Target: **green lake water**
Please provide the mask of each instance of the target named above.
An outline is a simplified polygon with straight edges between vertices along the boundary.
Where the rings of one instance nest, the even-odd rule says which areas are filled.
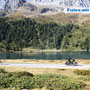
[[[43,60],[41,59],[46,60],[60,60],[67,59],[70,55],[71,58],[80,59],[90,59],[90,50],[89,52],[83,51],[67,51],[69,52],[63,51],[65,52],[52,52],[38,53],[8,53],[10,52],[2,53],[1,51],[0,55],[0,59],[38,59]]]

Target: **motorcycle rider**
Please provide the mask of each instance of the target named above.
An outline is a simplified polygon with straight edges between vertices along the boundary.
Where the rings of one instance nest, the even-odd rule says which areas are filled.
[[[68,59],[69,63],[71,63],[71,59],[72,59],[69,55]]]
[[[75,61],[75,58],[72,58],[72,65]]]

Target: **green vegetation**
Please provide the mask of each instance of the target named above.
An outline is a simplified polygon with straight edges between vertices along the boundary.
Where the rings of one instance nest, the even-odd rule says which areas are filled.
[[[90,70],[75,70],[74,73],[76,73],[78,75],[89,76],[90,76]]]
[[[90,34],[90,29],[85,29],[84,27],[84,29],[77,25],[70,24],[64,25],[59,25],[53,22],[49,23],[38,23],[35,21],[29,18],[27,18],[19,20],[12,19],[6,18],[0,18],[0,50],[5,50],[20,51],[24,48],[29,47],[31,47],[35,49],[54,49],[71,50],[77,50],[75,49],[84,50],[89,50],[90,42],[90,37],[89,32]]]
[[[7,72],[3,69],[0,69],[0,73],[5,73]]]
[[[0,88],[9,88],[13,89],[12,88],[24,89],[28,89],[32,90],[30,89],[40,88],[44,88],[44,87],[48,90],[79,90],[84,88],[85,86],[86,85],[82,82],[80,82],[69,77],[62,75],[48,74],[34,75],[28,72],[7,72],[5,70],[1,69],[0,70],[1,71],[5,71],[6,72],[0,72]]]
[[[86,77],[81,77],[77,79],[79,79],[85,81],[90,81],[90,76]]]
[[[68,34],[64,36],[62,43],[62,47],[66,49],[73,50],[78,49],[83,50],[87,50],[87,52],[90,48],[89,45],[90,47],[90,34],[89,36],[90,30],[81,28],[78,29],[74,28],[71,33]]]

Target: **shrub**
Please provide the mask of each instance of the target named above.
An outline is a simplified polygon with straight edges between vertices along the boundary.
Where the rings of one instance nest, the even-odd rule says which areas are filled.
[[[63,75],[56,75],[48,74],[50,75],[46,74],[47,75],[43,74],[45,75],[36,75],[35,78],[35,82],[36,80],[35,84],[36,82],[39,87],[38,88],[46,87],[48,90],[79,90],[77,89],[81,88],[85,87],[85,84],[81,82],[79,82],[73,79]]]
[[[27,85],[30,81],[31,78],[29,78],[34,76],[34,75],[28,72],[19,72],[18,74],[17,72],[6,72],[6,73],[0,73],[0,87],[2,87],[2,88],[8,88],[8,87],[12,87],[12,88],[16,86],[19,85],[22,90],[24,86]],[[32,85],[29,84],[29,86],[27,86],[27,88]],[[1,70],[4,71],[4,69]],[[26,77],[25,79],[24,77]],[[19,78],[22,77],[22,78]],[[22,82],[20,83],[20,82]],[[32,80],[33,81],[33,80]],[[26,84],[25,84],[26,83]],[[25,85],[24,84],[25,84]]]
[[[17,86],[21,89],[29,89],[34,88],[35,79],[34,81],[34,79],[29,77],[30,76],[23,76],[19,78],[12,83],[11,84],[10,86],[12,87],[16,87]]]
[[[6,71],[5,70],[0,68],[0,73],[6,73]]]
[[[18,77],[27,76],[33,77],[34,75],[31,73],[24,71],[26,72],[20,72],[16,73]]]
[[[53,78],[50,80],[49,81],[46,85],[47,89],[52,90],[61,90],[59,89],[64,90],[77,90],[81,88],[85,87],[85,84],[81,82],[79,82],[71,78],[66,77],[68,78],[66,78],[62,76],[61,77],[59,76],[58,78],[58,76],[55,78]]]
[[[35,75],[34,79],[35,78],[36,87],[39,88],[43,88],[46,84],[48,81],[49,80],[53,78],[54,76],[55,75],[47,74],[43,74],[39,75]]]
[[[85,75],[90,76],[90,70],[75,70],[74,73],[78,74],[76,75],[80,75],[87,76]]]
[[[18,72],[20,73],[14,72],[8,72],[4,73],[0,73],[0,87],[3,88],[11,88],[15,87],[15,88],[17,87],[21,89],[30,89],[41,88],[46,87],[47,89],[48,90],[77,90],[81,88],[81,89],[85,87],[85,84],[81,82],[79,82],[69,77],[62,75],[47,74],[35,75],[32,74],[27,72]]]
[[[11,82],[12,82],[10,79],[9,75],[6,73],[7,74],[1,73],[0,74],[0,87],[4,88],[8,88],[9,87]]]

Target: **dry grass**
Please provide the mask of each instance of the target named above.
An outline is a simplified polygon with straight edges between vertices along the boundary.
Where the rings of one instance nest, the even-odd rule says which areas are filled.
[[[6,70],[8,72],[21,72],[25,71],[35,74],[33,75],[38,74],[60,74],[64,75],[74,78],[80,77],[79,76],[72,72],[74,71],[71,69],[52,69],[46,68],[48,69],[37,68],[33,68],[19,67],[12,67],[8,66],[10,67],[0,66],[0,68],[2,68]]]
[[[40,63],[45,64],[64,64],[66,60],[43,60],[29,59],[12,59],[14,60],[10,59],[2,59],[1,62],[4,63],[35,63],[39,64],[37,63],[42,64]],[[76,59],[76,63],[77,62],[80,64],[90,64],[90,59]]]
[[[24,11],[18,11],[13,14],[14,15],[8,16],[13,18],[16,19],[20,19],[20,16],[22,20],[22,17],[27,18],[32,18],[36,20],[36,21],[40,23],[47,22],[54,22],[58,24],[63,24],[74,23],[79,25],[83,25],[81,24],[85,22],[88,20],[90,20],[90,14],[78,14],[80,13],[77,14],[73,13],[75,14],[71,13],[67,13],[69,14],[63,13],[56,13],[52,14],[48,15],[50,14],[47,15],[43,14],[45,15],[41,14],[39,14],[36,12],[32,13],[28,12],[30,13],[26,12],[27,9],[23,7],[19,8]]]
[[[46,22],[54,22],[58,24],[63,24],[74,23],[78,22],[78,17],[79,19],[78,14],[70,14],[60,13],[56,13],[56,12],[52,14],[38,14],[37,12],[31,13],[25,12],[24,9],[25,9],[24,7],[23,11],[19,11],[15,12],[12,16],[9,16],[16,19],[21,17],[30,18],[34,18],[37,22],[41,23]]]
[[[77,15],[73,14],[69,14],[59,13],[58,14],[46,15],[40,15],[40,17],[36,17],[35,19],[36,21],[41,23],[46,22],[54,22],[60,24],[67,24],[73,22],[77,22],[78,18]],[[72,17],[73,17],[73,18],[72,19]]]
[[[79,14],[78,24],[82,24],[84,22],[88,20],[90,20],[90,14]]]
[[[38,63],[42,64],[40,63],[45,64],[53,64],[56,63],[54,64],[64,63],[66,61],[64,60],[42,60],[30,59],[13,59],[15,60],[9,59],[2,59],[1,62],[4,63],[37,63],[38,65]]]
[[[85,82],[87,85],[85,89],[86,90],[90,90],[90,82]]]
[[[47,49],[43,50],[39,49],[34,49],[31,47],[27,47],[29,48],[25,48],[20,52],[27,53],[34,54],[36,51],[36,53],[39,52],[60,52],[62,50],[58,49],[60,50],[54,49]]]

